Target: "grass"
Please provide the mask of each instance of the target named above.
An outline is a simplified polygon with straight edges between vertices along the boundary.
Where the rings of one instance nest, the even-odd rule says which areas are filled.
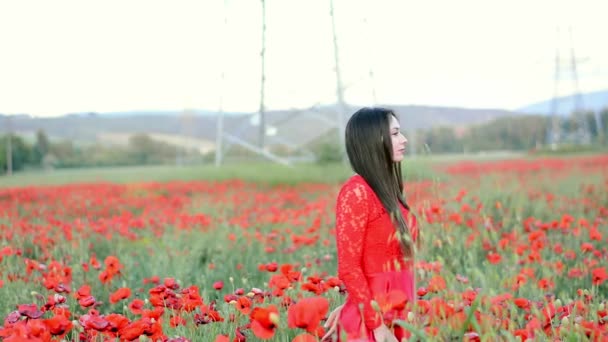
[[[303,182],[328,183],[337,183],[349,177],[353,172],[347,162],[322,165],[311,163],[303,163],[290,167],[272,163],[258,162],[234,162],[217,167],[211,164],[178,166],[174,165],[129,166],[121,167],[99,167],[58,169],[50,171],[32,170],[17,172],[10,176],[0,175],[0,188],[34,185],[56,185],[73,183],[106,182],[126,183],[135,182],[161,182],[175,180],[215,180],[238,179],[246,181],[269,184],[295,184]],[[465,160],[486,161],[505,159],[520,158],[525,155],[516,152],[502,151],[472,154],[428,154],[409,157],[401,164],[406,180],[436,179],[442,176],[432,169],[437,165]]]
[[[224,295],[234,292],[234,288],[269,288],[270,273],[258,271],[258,265],[273,262],[296,265],[303,271],[303,281],[312,274],[335,275],[337,267],[335,243],[332,234],[335,187],[283,187],[271,190],[257,188],[258,184],[337,183],[353,173],[345,164],[320,165],[304,164],[291,168],[274,164],[255,163],[214,166],[162,166],[58,170],[47,173],[26,172],[0,178],[0,187],[104,181],[120,183],[159,182],[174,180],[223,180],[237,178],[255,183],[250,186],[231,185],[220,190],[203,187],[193,192],[179,184],[154,186],[137,185],[97,194],[90,188],[72,189],[51,200],[45,197],[29,197],[8,215],[0,218],[0,242],[24,250],[22,255],[8,255],[0,260],[0,280],[5,281],[1,291],[0,318],[4,318],[17,304],[46,302],[32,295],[32,290],[46,295],[53,292],[43,288],[38,270],[26,277],[25,258],[48,264],[49,260],[58,260],[72,269],[72,291],[91,283],[93,295],[102,303],[99,308],[103,314],[120,313],[134,319],[125,305],[135,298],[149,299],[149,285],[143,286],[143,279],[154,276],[175,278],[182,286],[197,285],[206,304],[216,299],[222,317],[236,316],[236,321],[197,326],[190,324],[172,329],[165,318],[164,329],[169,336],[186,336],[195,341],[213,341],[218,334],[234,335],[235,328],[248,322],[249,318],[224,301]],[[461,316],[429,323],[439,334],[435,340],[460,339],[469,323],[486,340],[516,340],[515,329],[525,327],[527,314],[543,316],[533,310],[529,312],[509,302],[502,314],[494,313],[485,299],[507,293],[543,306],[546,294],[553,294],[565,304],[580,300],[579,289],[591,293],[594,298],[583,306],[588,310],[584,320],[594,320],[595,310],[605,299],[608,281],[598,286],[591,284],[592,269],[604,267],[605,255],[581,251],[582,243],[590,243],[595,251],[602,252],[608,227],[600,208],[608,207],[605,171],[592,174],[573,173],[559,178],[552,177],[554,170],[520,177],[516,174],[494,177],[485,174],[478,178],[448,179],[448,186],[432,192],[432,201],[440,207],[430,223],[421,213],[423,246],[419,260],[441,264],[439,271],[418,269],[418,287],[430,287],[430,280],[438,277],[446,281],[445,287],[424,296],[424,300],[462,304],[465,292],[477,289],[477,299],[466,306]],[[108,284],[101,284],[97,278],[99,270],[84,271],[82,266],[94,254],[102,261],[105,256],[116,255],[124,265],[123,274]],[[407,180],[444,178],[432,168],[438,163],[447,161],[442,155],[407,159],[403,165]],[[567,340],[586,340],[582,327],[556,319],[553,326],[563,328],[558,335]],[[290,341],[303,330],[287,328],[287,309],[281,308],[279,328],[273,341]],[[561,222],[566,213],[575,219],[564,228],[541,230],[535,223],[529,233],[523,226],[529,217],[541,223]],[[108,304],[109,294],[122,286],[133,289],[133,295],[128,301]],[[200,213],[212,218],[210,226],[178,227],[184,217],[192,219]],[[591,240],[587,228],[577,233],[581,219],[597,223],[597,230],[603,234],[601,241]],[[319,241],[288,252],[296,237],[317,237]],[[343,302],[344,298],[332,289],[322,294],[333,307]],[[75,319],[86,312],[71,295],[67,299]],[[297,284],[287,290],[287,297],[309,296]],[[513,323],[509,329],[492,327],[495,316]],[[488,260],[488,250],[495,250],[503,259],[495,264]],[[575,252],[575,257],[569,259],[555,252],[558,245],[566,252]],[[516,282],[526,269],[534,272],[520,284]],[[423,340],[430,339],[427,330],[414,330]],[[571,278],[568,274],[571,269],[580,269],[582,276]],[[224,281],[225,289],[213,290],[213,282]],[[531,260],[531,246],[539,250],[539,259]],[[280,303],[280,298],[269,298],[263,305]],[[460,200],[453,199],[462,188],[467,194]],[[535,340],[550,340],[540,330]],[[541,289],[539,282],[545,279],[553,284]],[[8,227],[20,227],[36,233],[20,234],[21,230]],[[590,185],[594,192],[582,193],[582,187]],[[318,230],[310,230],[317,218],[320,222]],[[531,234],[544,237],[532,244]],[[477,160],[490,160],[496,156],[478,156]],[[563,262],[564,270],[558,271],[556,265]],[[424,210],[422,201],[413,206]],[[500,240],[509,237],[508,243],[501,245]],[[249,340],[258,340],[248,331]],[[532,192],[543,195],[531,199]],[[24,277],[10,281],[15,274]],[[166,318],[174,313],[167,308]],[[183,207],[171,208],[181,202]],[[458,276],[468,279],[465,284]]]
[[[71,183],[100,182],[100,181],[121,183],[140,182],[161,182],[173,180],[218,180],[237,179],[259,183],[270,184],[295,184],[304,182],[327,183],[337,183],[349,177],[353,172],[347,164],[330,164],[326,165],[310,164],[299,164],[294,167],[289,167],[277,164],[265,163],[240,163],[219,166],[209,165],[181,166],[164,165],[120,167],[60,169],[49,171],[27,171],[0,177],[0,187],[17,187],[31,185],[55,185]],[[426,159],[408,160],[403,166],[405,177],[409,179],[422,179],[431,177],[433,173],[431,169],[432,162]]]

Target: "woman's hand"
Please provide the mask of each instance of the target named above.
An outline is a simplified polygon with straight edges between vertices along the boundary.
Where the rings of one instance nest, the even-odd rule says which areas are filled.
[[[382,324],[377,328],[373,330],[374,337],[377,342],[399,342],[391,330],[384,324]]]
[[[325,340],[331,341],[333,340],[332,335],[337,331],[338,319],[340,313],[343,307],[343,305],[341,305],[336,308],[329,314],[328,318],[325,323],[324,326],[326,329],[329,328],[324,336],[322,337],[321,341],[327,341]]]

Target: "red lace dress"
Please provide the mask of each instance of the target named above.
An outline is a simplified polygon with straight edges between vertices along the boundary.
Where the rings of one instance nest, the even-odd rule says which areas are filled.
[[[339,193],[336,208],[336,232],[338,263],[338,277],[345,283],[347,298],[339,317],[338,337],[346,333],[348,341],[375,341],[372,331],[383,323],[390,327],[394,319],[406,319],[407,312],[406,306],[414,301],[415,281],[412,263],[405,262],[395,229],[389,215],[372,189],[360,175],[353,175],[343,186]],[[403,215],[414,241],[418,236],[418,228],[415,216],[408,211],[404,206],[400,205]],[[393,331],[398,339],[410,336],[406,331],[396,326]],[[382,314],[378,313],[371,304],[372,299],[377,302]]]

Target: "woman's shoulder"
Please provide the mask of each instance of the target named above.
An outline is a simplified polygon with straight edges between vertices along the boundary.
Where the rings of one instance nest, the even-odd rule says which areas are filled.
[[[355,174],[351,176],[342,184],[340,192],[349,191],[351,191],[357,189],[360,191],[364,191],[367,192],[371,189],[363,177],[358,174]]]
[[[342,197],[355,198],[359,201],[363,200],[367,201],[371,201],[374,197],[374,193],[372,189],[362,176],[355,174],[350,177],[343,183],[338,195],[338,197]]]

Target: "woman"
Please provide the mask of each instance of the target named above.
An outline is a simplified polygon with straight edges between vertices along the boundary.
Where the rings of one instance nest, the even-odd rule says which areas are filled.
[[[346,151],[352,168],[356,174],[347,180],[339,192],[336,208],[336,235],[338,259],[338,275],[345,285],[348,295],[345,303],[331,314],[326,324],[331,327],[323,339],[333,336],[340,340],[344,334],[348,341],[400,341],[409,334],[401,328],[390,324],[396,319],[406,319],[408,309],[413,305],[415,284],[413,264],[418,232],[415,216],[409,212],[409,207],[404,197],[400,163],[404,157],[407,140],[400,131],[400,126],[396,116],[391,110],[382,108],[363,108],[353,114],[347,124],[345,135]]]

